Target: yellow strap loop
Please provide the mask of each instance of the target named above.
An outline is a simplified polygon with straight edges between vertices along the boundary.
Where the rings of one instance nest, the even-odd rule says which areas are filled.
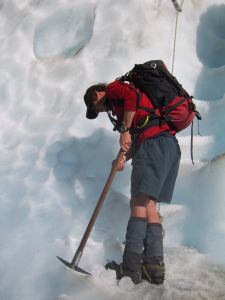
[[[145,120],[143,124],[139,125],[137,125],[137,128],[140,129],[144,128],[147,124],[149,122],[150,116],[151,115],[147,115]]]

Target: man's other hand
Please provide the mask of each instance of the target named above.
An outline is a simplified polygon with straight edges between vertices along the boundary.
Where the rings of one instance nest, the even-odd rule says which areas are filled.
[[[124,154],[123,156],[119,162],[116,170],[119,171],[123,171],[125,166],[126,161],[126,157]],[[113,160],[112,165],[114,165],[115,164],[115,160]]]

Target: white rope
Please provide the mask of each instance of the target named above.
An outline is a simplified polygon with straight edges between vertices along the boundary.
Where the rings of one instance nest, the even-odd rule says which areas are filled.
[[[173,3],[176,10],[176,15],[175,30],[174,37],[173,50],[172,65],[171,72],[173,75],[174,67],[175,56],[176,48],[176,41],[177,35],[178,19],[179,13],[182,12],[182,7],[184,3],[184,0],[182,0],[180,6],[178,4],[176,0],[172,0]]]

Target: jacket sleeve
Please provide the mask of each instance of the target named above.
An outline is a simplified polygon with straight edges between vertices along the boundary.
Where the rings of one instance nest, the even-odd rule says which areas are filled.
[[[114,100],[118,100],[117,99],[123,102],[123,107],[124,111],[136,111],[137,93],[137,92],[130,84],[117,81],[114,81],[114,82],[110,84],[108,90],[109,90],[110,98],[113,98]]]

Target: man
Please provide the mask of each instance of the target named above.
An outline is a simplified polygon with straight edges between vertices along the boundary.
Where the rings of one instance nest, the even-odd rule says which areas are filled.
[[[150,100],[145,95],[128,83],[121,82],[117,80],[109,84],[99,84],[89,87],[84,96],[84,100],[87,107],[86,118],[91,119],[97,118],[99,112],[112,112],[116,117],[116,122],[115,127],[120,133],[119,143],[121,148],[125,152],[124,156],[119,165],[118,170],[122,172],[126,161],[132,158],[131,191],[131,215],[128,223],[126,235],[126,241],[122,263],[119,265],[114,262],[106,266],[116,270],[117,280],[125,276],[130,277],[135,284],[140,283],[142,279],[146,279],[152,283],[157,284],[162,284],[165,276],[165,270],[163,254],[163,231],[160,218],[156,208],[156,203],[161,202],[170,203],[178,171],[180,159],[180,149],[177,141],[174,135],[176,132],[170,128],[166,122],[161,122],[158,116],[159,112],[155,111]]]

